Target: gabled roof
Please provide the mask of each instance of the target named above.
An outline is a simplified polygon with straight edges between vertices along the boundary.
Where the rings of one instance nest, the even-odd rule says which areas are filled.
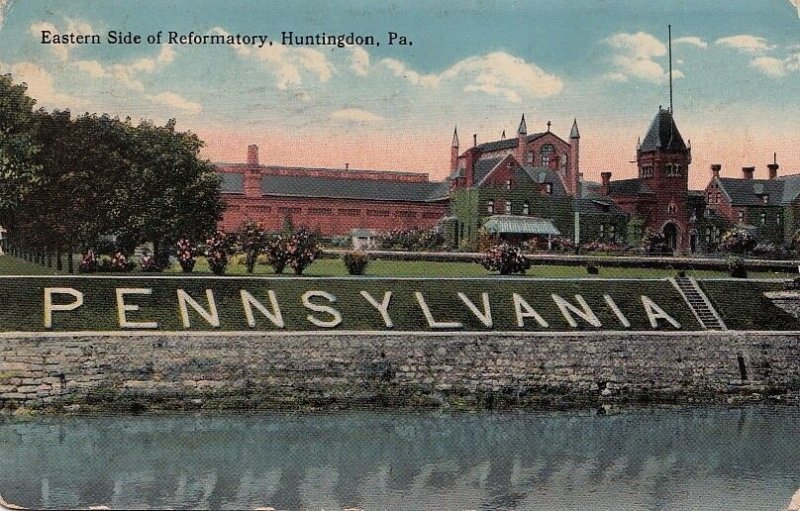
[[[311,176],[269,175],[264,175],[261,182],[263,195],[275,196],[342,198],[367,200],[429,202],[447,198],[448,182],[407,182],[369,179],[341,179]]]
[[[618,207],[616,203],[608,197],[601,198],[575,198],[575,210],[581,214],[625,214],[625,212]]]
[[[519,138],[510,138],[504,140],[494,141],[478,144],[476,147],[485,153],[490,152],[518,147],[519,143]],[[525,138],[526,143],[537,139],[547,134],[549,132],[543,132],[541,133],[537,133],[530,135],[526,135]]]
[[[639,151],[643,152],[659,150],[666,151],[686,151],[687,147],[682,138],[675,123],[672,115],[669,110],[659,109],[658,113],[652,122],[644,139],[639,148]]]
[[[784,186],[782,198],[782,202],[785,204],[792,202],[800,196],[800,174],[790,174],[779,176],[777,179],[784,182]]]
[[[524,165],[522,168],[532,182],[537,184],[548,183],[553,184],[552,195],[558,197],[567,195],[566,191],[561,180],[556,171],[553,170],[546,167],[536,167],[528,165]]]
[[[222,193],[244,193],[243,177],[244,177],[242,173],[232,173],[226,172],[221,174],[221,179],[222,177],[220,188]]]
[[[609,181],[609,195],[624,196],[633,196],[643,194],[650,194],[655,193],[647,184],[645,179],[639,178],[629,178],[631,179],[615,180]]]
[[[743,206],[754,205],[771,205],[776,206],[784,203],[784,189],[786,184],[786,180],[727,178],[721,177],[716,179],[720,187],[725,193],[730,200],[732,205],[739,205]],[[765,204],[762,199],[766,194],[769,201]]]
[[[474,163],[474,172],[473,181],[476,185],[480,183],[505,157],[498,157],[494,158],[481,159]]]

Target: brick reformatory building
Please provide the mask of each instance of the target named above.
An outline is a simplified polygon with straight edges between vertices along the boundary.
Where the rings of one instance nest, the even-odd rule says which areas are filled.
[[[705,193],[688,191],[691,146],[682,138],[670,110],[660,108],[636,151],[638,177],[611,181],[612,172],[601,172],[602,183],[584,181],[580,166],[580,134],[575,120],[566,140],[549,130],[529,135],[524,114],[515,137],[478,144],[474,138],[473,146],[461,152],[457,130],[453,132],[448,179],[436,182],[423,173],[339,168],[311,168],[260,164],[256,145],[248,146],[247,163],[221,163],[216,165],[223,178],[222,189],[227,208],[219,227],[226,232],[236,231],[247,218],[256,221],[265,229],[279,231],[289,219],[292,225],[309,227],[325,236],[370,236],[393,229],[441,228],[451,247],[474,245],[480,230],[498,226],[510,230],[494,232],[547,237],[558,235],[582,242],[624,242],[630,218],[638,217],[643,227],[663,235],[669,247],[679,253],[701,252],[714,245],[727,224],[754,224],[776,241],[795,231],[787,224],[800,217],[800,176],[776,178],[777,164],[770,166],[770,180],[718,178],[718,167]]]

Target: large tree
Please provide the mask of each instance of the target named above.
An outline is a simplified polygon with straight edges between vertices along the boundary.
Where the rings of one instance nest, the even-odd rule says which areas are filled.
[[[21,203],[37,182],[38,167],[33,160],[40,148],[36,138],[36,123],[33,113],[35,101],[26,94],[27,88],[25,84],[15,84],[10,75],[2,75],[0,79],[0,223],[8,228],[13,228],[15,215]]]

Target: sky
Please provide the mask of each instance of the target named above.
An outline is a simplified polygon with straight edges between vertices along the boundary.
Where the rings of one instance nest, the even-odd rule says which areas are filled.
[[[373,1],[357,0],[309,1],[186,1],[0,0],[0,71],[28,84],[28,92],[45,110],[69,109],[75,114],[93,112],[162,122],[176,117],[178,129],[195,132],[207,143],[202,154],[213,161],[244,162],[247,144],[258,144],[261,163],[421,171],[438,180],[448,175],[452,132],[457,125],[462,151],[472,145],[474,133],[479,143],[499,139],[502,131],[512,137],[524,112],[529,133],[544,131],[549,120],[555,133],[565,139],[575,118],[581,132],[581,169],[588,179],[599,180],[600,171],[613,171],[614,179],[635,176],[635,147],[660,107],[669,105],[667,26],[672,25],[675,122],[694,150],[689,185],[701,189],[710,177],[709,164],[723,163],[723,175],[740,176],[742,166],[756,165],[756,177],[764,177],[775,152],[783,173],[800,173],[800,134],[797,129],[800,107],[800,16],[792,0],[543,0]],[[282,33],[371,35],[379,45],[282,45]],[[266,35],[273,45],[168,44],[169,31],[182,35]],[[44,34],[98,35],[101,44],[43,44]],[[140,34],[140,44],[113,43],[108,32]],[[389,32],[399,35],[390,46]],[[412,44],[397,44],[401,36]],[[147,42],[161,31],[161,39]]]

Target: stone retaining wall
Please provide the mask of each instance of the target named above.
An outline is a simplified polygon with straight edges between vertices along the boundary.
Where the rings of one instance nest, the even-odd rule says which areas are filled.
[[[741,391],[778,393],[800,389],[800,335],[720,332],[682,334],[470,335],[255,335],[47,336],[0,338],[0,408],[61,406],[106,407],[135,402],[144,407],[179,408],[189,406],[246,408],[289,408],[303,406],[417,406],[462,405],[469,407],[566,405],[606,398],[673,402],[688,398],[709,400]]]

